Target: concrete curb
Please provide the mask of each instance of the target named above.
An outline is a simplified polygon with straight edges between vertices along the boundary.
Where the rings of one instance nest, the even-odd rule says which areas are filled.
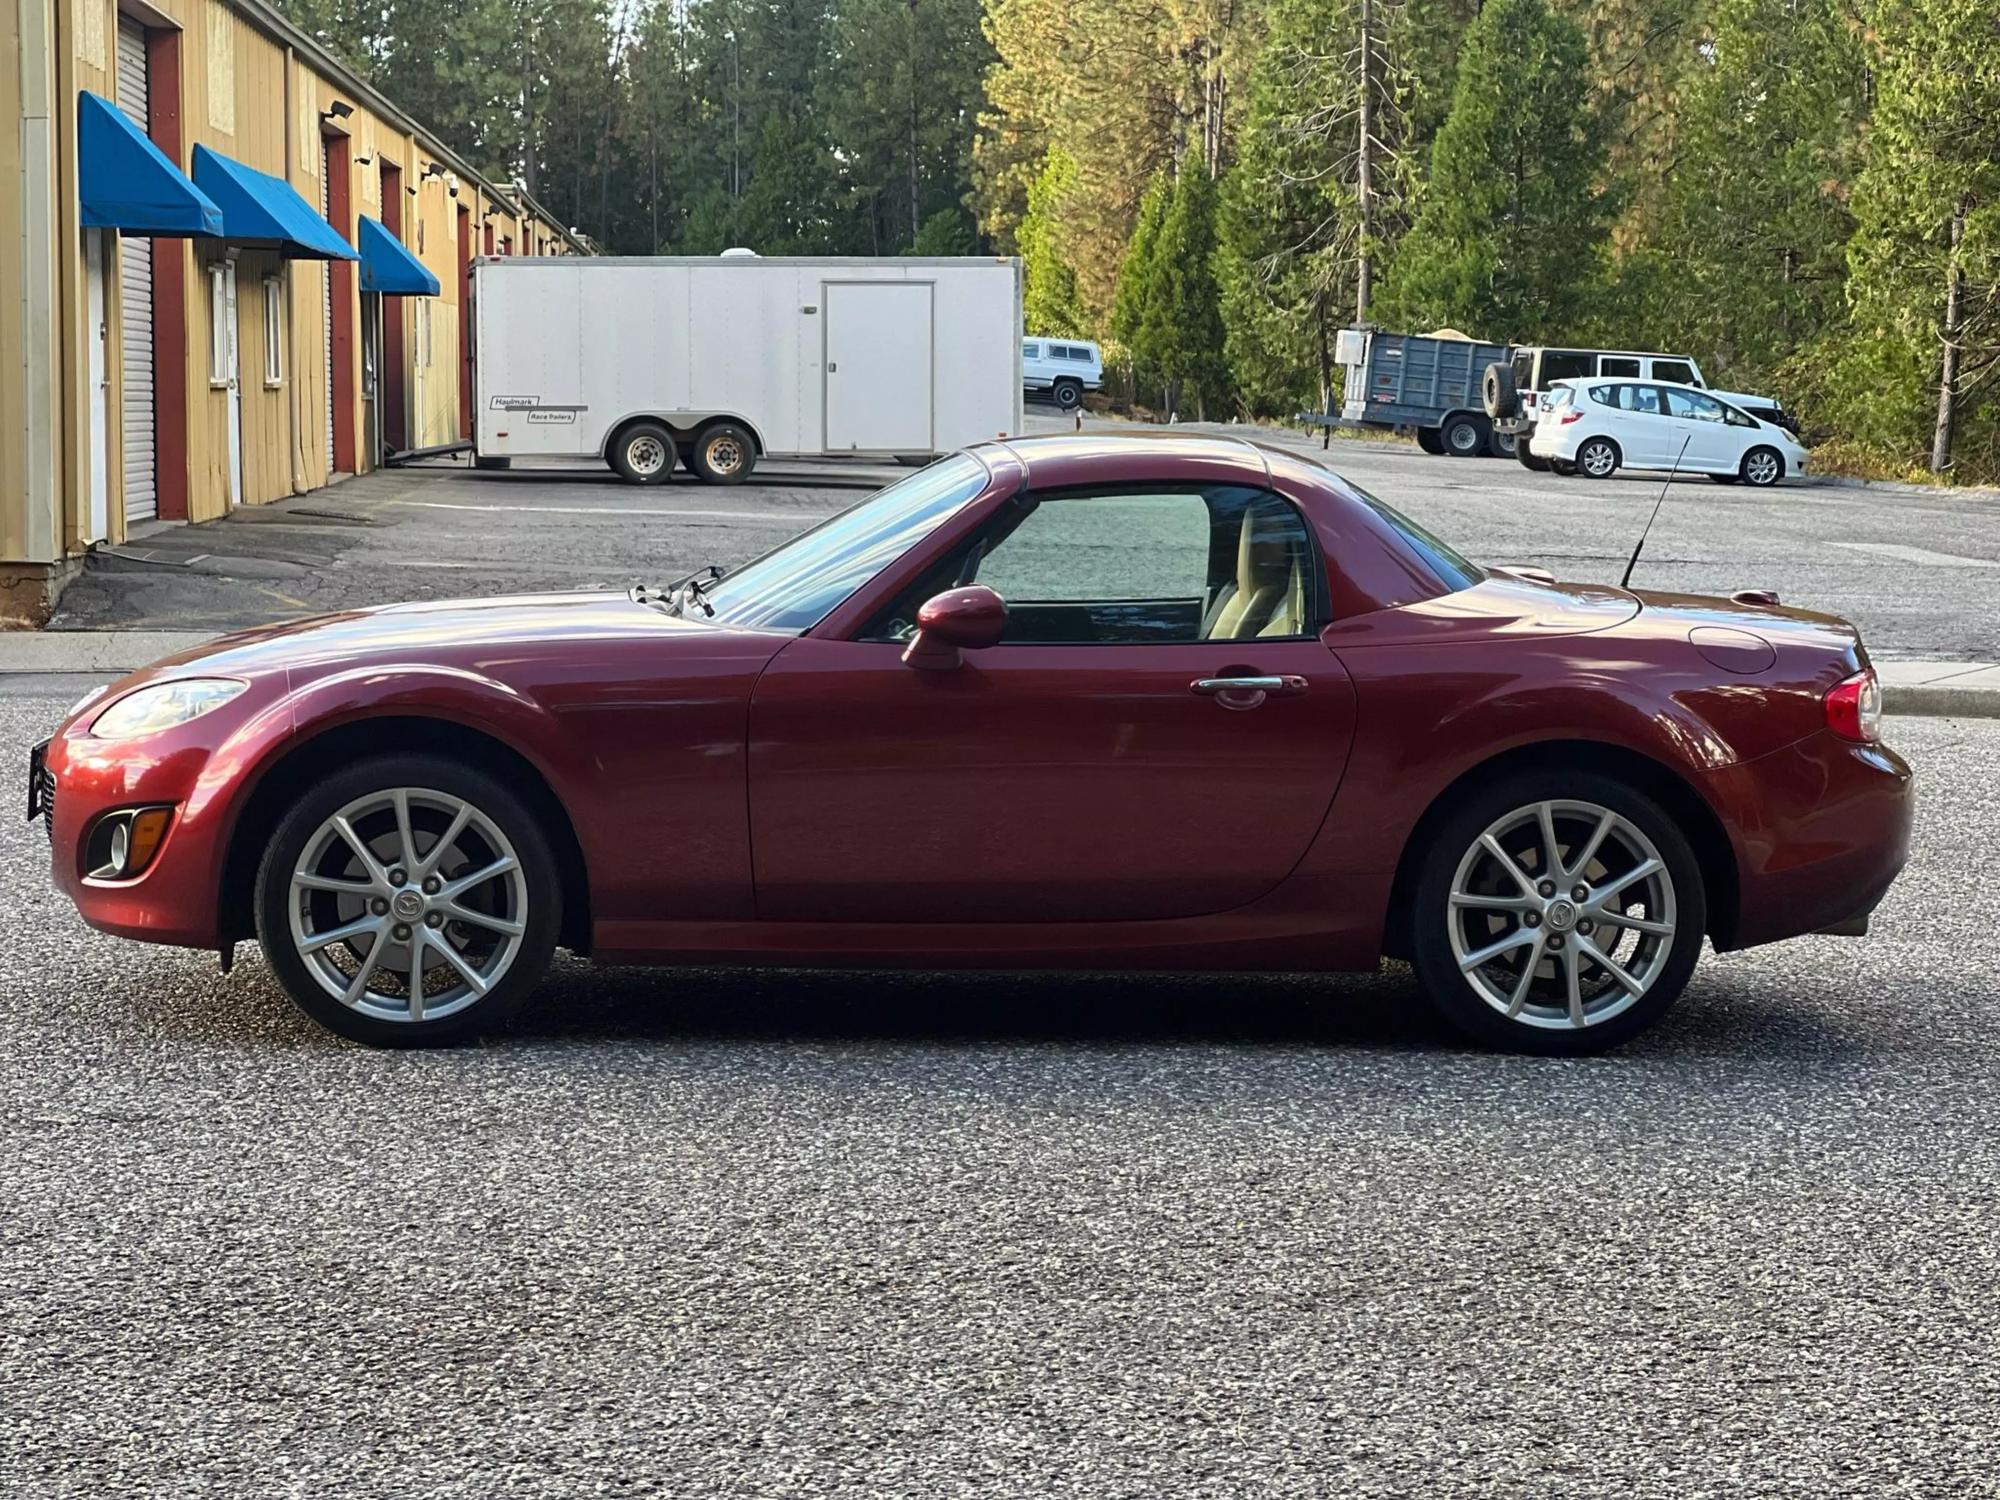
[[[216,638],[207,632],[121,631],[0,632],[0,675],[121,674]],[[1890,661],[1877,664],[1883,683],[1884,711],[1890,714],[1929,717],[2000,718],[2000,666],[1972,662]]]

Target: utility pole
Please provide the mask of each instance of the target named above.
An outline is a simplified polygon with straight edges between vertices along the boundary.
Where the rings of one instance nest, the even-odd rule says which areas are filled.
[[[1968,199],[1962,195],[1955,205],[1950,227],[1945,310],[1942,325],[1942,355],[1936,420],[1930,462],[1931,472],[1941,474],[1950,467],[1964,319],[1963,309],[1966,280],[1961,251],[1969,209]]]
[[[1374,48],[1374,0],[1360,0],[1359,17],[1360,69],[1359,80],[1357,183],[1356,325],[1367,322],[1372,290],[1373,208],[1373,151],[1375,123]]]

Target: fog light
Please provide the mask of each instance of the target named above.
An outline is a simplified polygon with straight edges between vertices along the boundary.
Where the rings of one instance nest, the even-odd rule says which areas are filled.
[[[103,880],[129,879],[142,874],[153,862],[171,822],[172,808],[152,807],[115,812],[104,818],[92,833],[86,853],[89,873],[92,878]]]

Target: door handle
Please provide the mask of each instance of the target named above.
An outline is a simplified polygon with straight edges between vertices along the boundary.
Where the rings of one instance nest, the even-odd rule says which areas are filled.
[[[1301,675],[1246,675],[1196,679],[1190,685],[1191,691],[1199,696],[1212,697],[1226,707],[1238,709],[1254,708],[1262,704],[1266,698],[1302,695],[1309,687],[1308,679]]]

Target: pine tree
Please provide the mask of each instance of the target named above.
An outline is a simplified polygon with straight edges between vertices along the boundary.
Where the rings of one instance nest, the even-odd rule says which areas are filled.
[[[1172,186],[1164,170],[1155,173],[1142,198],[1135,226],[1120,265],[1109,328],[1112,340],[1131,370],[1136,386],[1146,387],[1163,378],[1164,350],[1159,347],[1160,330],[1156,310],[1160,294],[1159,244]]]
[[[1220,408],[1229,394],[1219,291],[1214,268],[1217,237],[1217,193],[1214,181],[1200,162],[1189,160],[1176,180],[1152,252],[1158,270],[1152,280],[1155,301],[1143,321],[1148,330],[1147,338],[1170,392],[1169,407],[1177,410],[1191,400],[1198,418],[1206,419],[1211,407]]]
[[[1315,394],[1322,403],[1331,398],[1333,332],[1350,317],[1365,318],[1368,286],[1360,271],[1395,241],[1411,180],[1400,101],[1408,92],[1398,59],[1404,39],[1404,8],[1379,0],[1272,0],[1267,39],[1252,74],[1249,114],[1242,128],[1238,160],[1224,182],[1218,266],[1230,364],[1238,389],[1256,411],[1290,411]],[[1364,227],[1362,188],[1365,162],[1368,211]]]
[[[1464,41],[1451,113],[1437,135],[1421,210],[1398,252],[1384,298],[1383,322],[1416,329],[1452,323],[1484,339],[1574,338],[1590,312],[1601,271],[1608,208],[1597,187],[1605,155],[1601,127],[1592,107],[1584,39],[1575,24],[1551,12],[1545,0],[1488,0]]]
[[[1764,0],[1713,0],[1700,66],[1683,84],[1679,157],[1660,193],[1657,228],[1621,269],[1635,300],[1633,340],[1653,346],[1697,351],[1709,376],[1737,389],[1765,388],[1778,376],[1786,357],[1840,322],[1844,314],[1845,249],[1854,228],[1845,200],[1856,168],[1868,87],[1867,58],[1839,0],[1799,0],[1777,9]]]
[[[1925,451],[1932,472],[1952,470],[1963,426],[1986,448],[1976,468],[1991,472],[1995,457],[1995,377],[2000,374],[2000,108],[2000,31],[1989,8],[1951,0],[1876,0],[1871,13],[1878,50],[1876,107],[1867,142],[1867,160],[1852,197],[1857,230],[1848,255],[1856,337],[1847,365],[1847,418],[1857,434],[1892,452],[1914,456]]]
[[[1075,165],[1065,152],[1053,150],[1027,193],[1027,209],[1016,232],[1016,247],[1024,262],[1023,310],[1025,331],[1036,336],[1085,337],[1087,329],[1077,290],[1076,274],[1066,249],[1066,230],[1076,185]]]

